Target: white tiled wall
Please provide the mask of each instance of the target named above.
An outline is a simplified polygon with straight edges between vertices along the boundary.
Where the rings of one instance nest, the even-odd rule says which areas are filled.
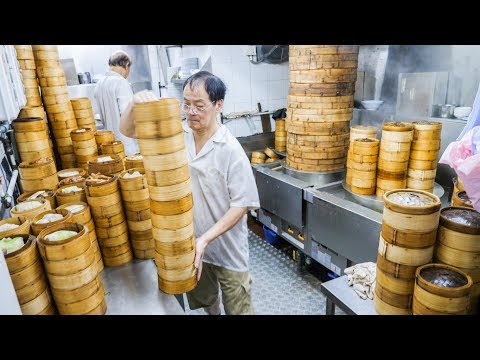
[[[227,93],[225,98],[224,113],[251,111],[257,110],[257,103],[260,102],[263,110],[273,111],[287,106],[287,99],[289,83],[289,73],[288,62],[280,64],[269,64],[265,63],[253,64],[244,53],[245,45],[211,45],[210,49],[212,61],[212,71],[224,81],[227,87]],[[260,116],[249,119],[241,118],[229,121],[226,125],[234,136],[245,136],[262,132]],[[271,119],[272,130],[275,130],[275,121]]]

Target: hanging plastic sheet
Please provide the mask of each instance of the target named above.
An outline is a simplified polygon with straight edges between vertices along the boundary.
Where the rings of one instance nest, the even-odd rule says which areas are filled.
[[[439,160],[439,163],[447,164],[454,169],[457,175],[464,185],[464,188],[475,209],[480,212],[480,125],[474,127],[465,133],[465,135],[458,141],[453,142],[449,144]]]
[[[458,140],[462,139],[465,134],[474,127],[480,125],[480,84],[477,92],[470,115],[468,117],[465,127],[458,137],[457,140]]]

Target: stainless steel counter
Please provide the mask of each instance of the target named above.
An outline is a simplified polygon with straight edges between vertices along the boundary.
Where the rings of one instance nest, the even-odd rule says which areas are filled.
[[[106,315],[185,315],[184,311],[174,295],[169,295],[164,293],[158,289],[157,276],[157,270],[153,260],[139,260],[136,259],[124,265],[117,267],[105,267],[101,274],[101,278],[103,282],[107,307]]]
[[[350,315],[379,315],[374,308],[373,300],[367,298],[364,300],[359,297],[355,292],[352,287],[348,286],[346,275],[337,278],[321,284],[321,292],[327,297],[326,311],[326,315],[335,315],[335,306],[339,307],[346,313]]]

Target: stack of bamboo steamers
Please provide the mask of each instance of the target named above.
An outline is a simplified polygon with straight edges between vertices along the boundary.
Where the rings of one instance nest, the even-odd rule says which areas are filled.
[[[344,169],[346,161],[349,137],[349,123],[352,117],[353,109],[353,96],[357,74],[358,56],[359,46],[349,45],[291,45],[289,50],[290,84],[286,122],[287,138],[287,165],[294,169],[308,171],[332,171]]]
[[[160,290],[170,294],[178,294],[190,291],[196,286],[196,270],[193,265],[195,254],[195,242],[193,226],[193,202],[187,156],[185,147],[180,108],[178,100],[173,98],[163,98],[157,101],[134,104],[134,112],[138,142],[143,159],[144,166],[150,197],[150,206],[153,237],[155,242],[155,260],[158,272],[158,285]]]

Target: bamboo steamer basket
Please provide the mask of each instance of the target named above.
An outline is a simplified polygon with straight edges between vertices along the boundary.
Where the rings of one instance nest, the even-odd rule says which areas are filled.
[[[184,182],[185,181],[190,178],[189,169],[188,163],[177,168],[168,170],[160,171],[153,171],[145,166],[145,175],[149,186],[154,186],[159,187],[164,186],[168,186]]]
[[[36,238],[30,235],[23,234],[24,246],[16,251],[5,255],[5,259],[16,294],[24,315],[35,315],[40,313],[48,304],[43,304],[47,299],[43,294],[48,288],[48,283],[40,259],[36,246]],[[23,311],[22,305],[26,305],[26,309],[31,308],[30,311]],[[32,304],[35,304],[38,303],[32,310]]]
[[[173,185],[160,187],[153,186],[149,186],[149,190],[150,198],[155,201],[161,202],[166,201],[172,201],[176,200],[181,199],[189,195],[192,191],[192,187],[190,179],[189,179],[181,183]]]
[[[68,94],[68,88],[65,86],[55,86],[51,87],[46,87],[42,88],[42,94],[49,96],[56,95],[64,94]]]
[[[411,309],[399,308],[391,305],[385,302],[381,299],[375,293],[373,301],[374,303],[375,310],[381,315],[411,315]]]
[[[375,286],[375,296],[382,300],[385,303],[397,308],[406,309],[411,309],[413,295],[412,293],[408,294],[397,294],[392,292],[377,282]]]
[[[104,209],[112,206],[116,206],[120,208],[116,212],[111,214],[115,214],[123,212],[122,201],[121,196],[119,191],[112,194],[101,196],[93,196],[87,195],[88,204],[92,207],[92,212],[96,218],[95,212],[100,209]]]
[[[40,67],[43,68],[47,67],[51,67],[55,68],[62,67],[60,60],[43,60],[35,59],[35,61],[36,67]]]
[[[432,170],[417,170],[409,168],[407,174],[408,178],[411,178],[419,180],[426,180],[435,179],[436,175],[436,169]]]
[[[89,118],[94,120],[94,116],[93,109],[91,108],[87,109],[74,109],[75,114],[76,118]]]
[[[143,159],[143,155],[142,155],[138,153],[130,156],[126,156],[125,160],[124,161],[126,170],[134,168],[144,168]],[[140,159],[136,159],[136,157],[140,157]]]
[[[38,78],[38,81],[41,87],[46,87],[63,86],[67,86],[66,78],[64,76],[62,77],[43,77]],[[67,104],[67,102],[63,102],[65,103],[51,103],[48,105],[62,105],[62,106]],[[69,101],[68,100],[68,104],[71,108],[71,105]]]
[[[184,240],[194,235],[193,223],[191,223],[182,228],[172,229],[166,229],[158,228],[153,225],[152,230],[153,238],[157,241],[165,243],[166,242],[172,242],[172,243]]]
[[[87,173],[85,169],[81,168],[66,168],[68,169],[64,169],[57,172],[58,181],[61,181],[69,177],[75,176],[79,176],[86,177],[87,175]],[[78,174],[76,175],[67,174],[72,172],[78,172]]]
[[[33,51],[30,47],[30,49],[26,48],[17,48],[17,47],[15,48],[16,52],[16,56],[18,60],[33,60],[34,58]]]
[[[171,282],[180,281],[184,281],[196,276],[197,272],[197,269],[192,265],[182,269],[167,270],[160,267],[156,268],[158,269],[158,275],[162,280],[173,281]]]
[[[46,131],[48,128],[44,118],[40,116],[34,117],[24,117],[15,119],[12,123],[14,128],[15,132],[23,132],[42,131]],[[33,110],[23,110],[26,111],[35,111]]]
[[[39,180],[43,178],[47,178],[53,175],[56,175],[57,171],[55,164],[52,158],[42,158],[38,160],[31,162],[23,162],[19,164],[19,175],[22,180]],[[55,184],[50,187],[45,187],[49,189],[56,186],[57,182],[55,177]]]
[[[60,77],[65,76],[65,73],[62,67],[38,67],[37,65],[36,71],[39,78],[44,78],[49,77],[47,78],[54,77]]]
[[[402,295],[409,295],[413,294],[415,281],[415,277],[409,278],[403,278],[395,277],[389,274],[384,272],[377,267],[376,272],[376,283],[379,284],[384,288],[395,294]]]
[[[408,166],[409,169],[424,170],[435,170],[437,167],[437,161],[435,160],[422,160],[410,159]]]
[[[73,109],[70,102],[68,100],[68,102],[57,104],[52,104],[46,109],[49,116],[49,118],[52,113],[56,115],[60,113],[66,113],[70,115],[73,113]],[[55,120],[60,120],[60,118],[56,118]],[[72,119],[71,115],[68,119]],[[65,80],[66,79],[62,78],[64,82]],[[55,78],[51,78],[49,79],[53,79]],[[40,81],[42,80],[41,78]],[[74,114],[73,117],[74,119]]]
[[[436,161],[440,152],[437,150],[429,150],[431,151],[425,150],[412,150],[410,153],[410,158],[414,160],[429,161]]]
[[[318,83],[306,84],[290,82],[289,91],[289,95],[306,96],[323,96],[327,97],[340,96],[352,95],[354,92],[354,85],[350,82],[328,83]],[[319,65],[310,64],[313,66],[318,67]],[[294,70],[302,70],[298,68],[293,69]]]
[[[87,202],[87,197],[85,189],[81,184],[71,184],[62,186],[57,190],[56,195],[57,204],[62,205],[67,203],[80,201],[83,202]],[[82,189],[81,190],[75,191],[68,193],[63,193],[63,189],[74,186],[76,186]]]
[[[195,288],[197,283],[196,274],[189,279],[180,281],[171,281],[165,280],[158,276],[158,285],[159,289],[165,293],[170,294],[180,294],[188,292]]]
[[[50,291],[47,287],[39,296],[32,300],[24,304],[21,304],[20,307],[23,315],[33,315],[48,314],[52,314],[52,301]]]
[[[34,54],[35,60],[59,60],[59,55],[57,50],[36,50],[34,47]]]
[[[415,132],[432,131],[441,131],[442,127],[442,123],[441,122],[429,121],[415,121],[413,122],[412,122]]]
[[[56,293],[53,293],[57,306],[58,310],[61,315],[86,315],[95,310],[101,306],[104,306],[99,310],[98,314],[104,314],[106,310],[104,295],[104,289],[102,284],[100,281],[100,285],[96,291],[91,295],[85,299],[74,302],[68,304],[64,304],[55,297]]]
[[[419,150],[434,151],[434,150],[438,151],[440,148],[441,140],[413,140],[411,146],[411,150]]]
[[[17,142],[17,144],[22,143],[21,147],[25,150],[26,147],[27,151],[22,151],[27,153],[30,148],[35,148],[29,144],[25,144],[23,143],[34,142],[42,142],[42,140],[46,140],[49,141],[49,136],[47,132],[45,131],[36,131],[34,132],[19,132],[15,133],[15,138]],[[38,145],[37,148],[39,148]]]
[[[38,236],[38,248],[43,260],[51,262],[54,261],[62,261],[72,259],[85,253],[91,246],[90,240],[85,226],[79,223],[65,222],[43,229]],[[69,230],[77,232],[77,234],[64,240],[48,240],[44,238],[50,234],[60,230]],[[68,271],[68,269],[60,269],[61,273],[66,274],[62,271]],[[47,272],[50,269],[46,266]]]
[[[105,266],[109,267],[120,266],[131,261],[133,258],[133,254],[131,250],[132,249],[130,249],[125,252],[116,256],[109,256],[103,255],[103,258]],[[103,248],[102,251],[103,253]]]
[[[383,256],[377,252],[377,268],[381,270],[384,274],[397,279],[410,280],[415,278],[415,272],[418,266],[410,266],[396,263],[388,260]]]
[[[452,199],[452,206],[457,206],[473,208],[473,206],[468,196],[465,191],[459,191],[461,192],[454,193]]]
[[[110,154],[108,155],[104,155],[96,156],[92,159],[88,161],[88,171],[90,174],[95,173],[99,173],[105,175],[109,175],[121,173],[124,169],[123,159],[117,154]],[[102,162],[97,162],[98,158],[104,157],[109,155],[113,160]]]
[[[421,180],[409,177],[407,177],[407,181],[406,186],[407,188],[412,189],[424,190],[428,192],[433,193],[435,179],[431,179]]]
[[[183,213],[174,215],[159,215],[152,213],[151,215],[152,225],[158,228],[163,229],[168,229],[173,230],[185,227],[186,226],[193,222],[193,208]]]
[[[31,45],[34,52],[42,51],[47,51],[58,52],[58,49],[56,45]]]
[[[45,111],[43,107],[42,106],[32,107],[26,106],[21,108],[18,118],[40,118],[44,120],[45,121],[46,120]],[[20,129],[16,128],[15,127],[15,119],[14,121],[14,129],[17,131],[15,132],[22,131],[21,127],[29,126],[26,124],[21,124],[21,126],[19,121],[18,124],[20,125]],[[39,121],[37,120],[30,120],[33,121]],[[27,130],[23,130],[24,131],[29,131]]]
[[[151,223],[151,219],[146,219],[148,220],[138,221],[131,221],[127,220],[128,226],[128,230],[131,232],[129,233],[136,232],[141,232],[149,230],[152,226]]]
[[[52,209],[54,210],[49,210],[42,213],[36,215],[32,220],[31,226],[33,235],[37,236],[42,230],[51,226],[63,223],[69,222],[73,222],[72,213],[65,209]],[[58,220],[47,223],[38,224],[37,221],[43,218],[45,214],[58,214],[62,215],[62,218]]]
[[[54,298],[57,303],[61,303],[62,305],[73,304],[80,301],[87,299],[96,293],[99,289],[103,289],[101,278],[97,276],[90,282],[79,288],[72,290],[56,290],[53,294]]]
[[[154,254],[155,252],[153,248],[148,249],[144,250],[138,249],[134,247],[133,250],[133,251],[135,258],[140,259],[154,259]]]
[[[157,268],[160,267],[166,270],[170,270],[181,269],[189,266],[193,264],[195,256],[195,249],[193,249],[180,255],[170,256],[158,253],[156,250],[155,255],[155,261]]]
[[[111,142],[103,143],[100,146],[102,155],[116,154],[119,155],[122,159],[125,157],[124,146],[122,142],[118,140]]]
[[[101,144],[115,141],[115,138],[113,132],[110,130],[97,130],[94,135],[95,136],[95,140],[100,151],[100,146]]]
[[[193,236],[182,241],[172,242],[162,242],[155,240],[154,244],[155,250],[160,254],[170,256],[174,256],[181,255],[188,252],[192,251],[195,247],[195,239]]]
[[[382,231],[381,233],[384,240],[389,243],[395,245],[408,248],[423,248],[428,247],[434,245],[437,237],[437,230],[435,229],[431,231],[426,233],[421,231],[417,232],[409,231],[402,231],[395,228],[389,225],[385,222],[382,222]]]
[[[99,239],[114,238],[119,236],[128,232],[128,229],[127,222],[125,221],[117,225],[106,228],[97,226],[96,229],[97,238]]]
[[[423,248],[408,248],[395,245],[387,242],[383,239],[382,235],[380,235],[379,247],[378,248],[378,253],[390,261],[396,263],[411,266],[419,266],[431,262],[433,256],[434,250],[434,246],[427,247]]]
[[[22,80],[23,79],[36,79],[36,71],[32,69],[21,69]],[[25,92],[28,89],[35,89],[33,88],[25,88]],[[38,93],[38,85],[36,89]]]
[[[53,130],[62,130],[71,129],[69,130],[75,129],[78,127],[77,123],[73,116],[71,111],[66,111],[68,112],[62,112],[54,114],[50,113],[49,112],[49,116],[50,124]]]
[[[20,69],[36,69],[36,65],[34,60],[28,59],[19,59],[18,61]]]
[[[17,145],[19,152],[24,153],[22,152],[41,151],[47,149],[51,146],[50,145],[48,138],[43,137],[45,138],[37,140],[36,141],[24,142],[19,142]],[[42,133],[46,134],[45,132]]]
[[[79,176],[71,176],[73,177],[69,177],[65,178],[58,183],[58,187],[62,187],[66,185],[76,185],[80,187],[84,187],[85,185],[85,177]]]
[[[100,183],[90,182],[87,177],[86,184],[85,188],[87,196],[91,198],[100,197],[104,197],[110,195],[119,195],[119,191],[118,176],[106,176],[110,178]]]
[[[144,202],[148,204],[145,209],[141,210],[126,210],[125,213],[126,218],[131,221],[141,221],[149,219],[151,219],[150,200],[146,200],[141,202],[143,203],[137,206],[140,207],[140,206],[144,207],[145,206]],[[130,205],[136,203],[131,203],[126,202],[124,205],[126,209],[131,207]]]
[[[457,192],[461,191],[465,191],[463,184],[463,182],[457,177],[453,179],[454,187],[454,193]]]
[[[124,171],[120,173],[119,178],[119,184],[122,191],[122,196],[124,192],[131,191],[133,196],[137,195],[128,200],[124,198],[124,200],[129,201],[137,201],[142,200],[148,197],[148,187],[147,180],[145,176],[145,169],[141,168],[131,168]],[[139,172],[142,176],[131,178],[124,178],[125,174],[132,174],[135,172]],[[138,197],[141,193],[143,196],[143,192],[139,192],[142,190],[147,190],[147,197]]]
[[[378,157],[384,161],[401,162],[408,162],[410,158],[410,153],[409,151],[397,152],[389,152],[382,149],[380,149],[378,156]]]
[[[70,135],[73,142],[84,142],[88,141],[88,146],[91,146],[91,142],[88,140],[94,140],[93,144],[96,148],[96,145],[94,133],[91,128],[82,128],[80,129],[76,129],[72,131],[71,131]]]
[[[91,109],[92,107],[90,99],[87,97],[81,97],[79,98],[74,98],[70,99],[70,101],[74,110]]]
[[[423,232],[427,233],[432,231],[438,227],[439,217],[439,212],[441,204],[440,200],[436,195],[420,190],[401,189],[399,190],[392,190],[384,194],[383,198],[384,202],[384,208],[382,221],[396,229],[404,231]],[[391,200],[397,194],[403,194],[418,198],[423,201],[428,203],[417,206],[403,205],[397,202]]]
[[[109,257],[113,257],[122,254],[130,249],[129,236],[127,232],[125,232],[113,237],[98,237],[98,241],[100,246],[102,250],[103,255]]]
[[[178,100],[175,98],[163,98],[156,101],[138,103],[137,102],[133,108],[138,139],[155,139],[167,137],[170,137],[179,133],[183,133],[183,129],[181,121],[180,105]]]
[[[25,217],[28,219],[33,219],[36,215],[40,213],[51,209],[50,204],[50,202],[44,199],[38,199],[34,200],[28,200],[23,202],[22,204],[24,204],[28,202],[37,202],[41,205],[33,209],[24,211],[18,211],[17,206],[17,205],[13,207],[10,211],[10,214],[14,217]]]
[[[359,45],[289,45],[289,53],[294,56],[311,55],[315,55],[334,54],[334,55],[358,53],[359,49]]]
[[[160,155],[149,155],[151,156],[144,155],[144,165],[145,169],[152,171],[160,171],[176,169],[183,166],[188,164],[186,149],[181,150],[173,153]]]
[[[142,155],[153,155],[166,154],[176,152],[185,148],[184,137],[184,133],[178,133],[178,134],[168,137],[157,139],[139,139],[138,144]]]
[[[19,225],[19,226],[13,229],[2,231],[0,231],[0,239],[6,238],[7,237],[11,237],[15,235],[24,234],[31,234],[30,224],[30,220],[27,217],[23,216],[19,216],[17,217],[13,217],[5,219],[0,221],[0,226],[6,224],[12,224]]]
[[[454,267],[443,264],[426,264],[418,268],[416,272],[413,305],[413,313],[417,315],[450,314],[468,314],[470,310],[470,294],[472,286],[472,280],[469,275]]]
[[[74,202],[67,203],[60,205],[57,209],[59,210],[64,209],[69,206],[76,205],[80,205],[84,207],[80,210],[75,212],[71,212],[72,214],[73,222],[79,223],[87,227],[90,232],[91,228],[87,226],[87,222],[88,224],[92,218],[90,210],[90,208],[86,202],[76,201]]]

